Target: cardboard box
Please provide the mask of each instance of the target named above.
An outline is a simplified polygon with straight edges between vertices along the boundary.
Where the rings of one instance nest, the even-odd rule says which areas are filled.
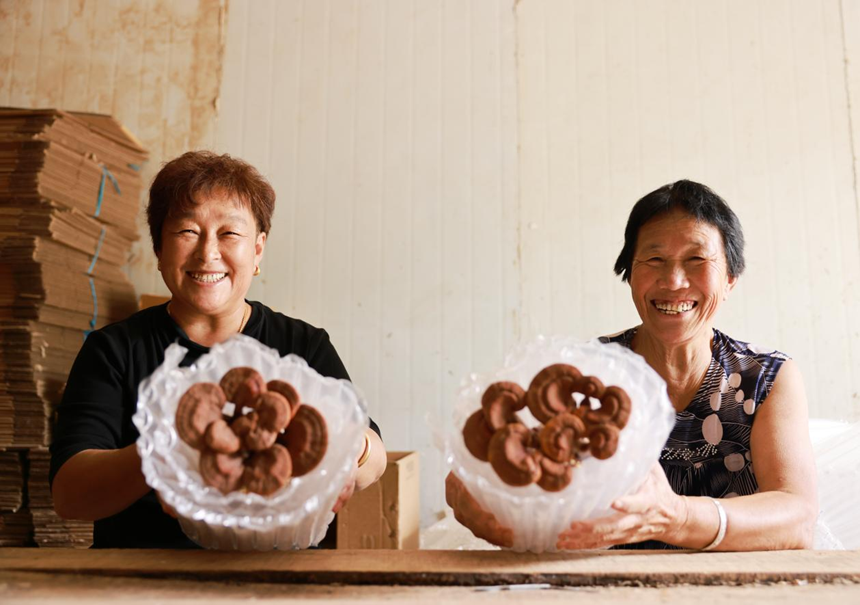
[[[420,500],[419,495],[419,456],[417,452],[387,452],[388,460],[386,471],[378,482],[353,496],[337,516],[337,549],[419,549]]]

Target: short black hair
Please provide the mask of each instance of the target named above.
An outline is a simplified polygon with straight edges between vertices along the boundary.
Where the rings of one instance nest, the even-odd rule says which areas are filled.
[[[744,235],[739,219],[724,200],[707,186],[688,180],[680,180],[664,186],[642,197],[632,208],[625,230],[625,243],[614,265],[614,273],[621,276],[623,281],[629,282],[633,259],[639,231],[646,223],[656,217],[667,214],[677,209],[687,213],[698,221],[707,223],[718,229],[722,235],[729,276],[739,277],[745,268],[744,251]]]

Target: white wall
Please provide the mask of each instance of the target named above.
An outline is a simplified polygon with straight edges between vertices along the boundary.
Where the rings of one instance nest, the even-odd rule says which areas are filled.
[[[214,147],[246,158],[269,175],[280,197],[265,261],[251,296],[328,329],[355,381],[366,392],[390,449],[419,449],[423,455],[424,520],[442,507],[442,466],[424,417],[447,418],[456,387],[469,372],[493,369],[511,344],[539,332],[566,332],[585,337],[626,328],[637,320],[626,289],[611,273],[629,209],[638,197],[678,177],[702,180],[726,198],[740,216],[748,236],[748,269],[717,323],[730,334],[781,348],[797,358],[806,377],[813,415],[860,420],[860,249],[857,175],[860,170],[860,3],[853,0],[480,0],[230,0],[225,17],[219,0],[0,1],[0,104],[59,107],[114,113],[154,152],[147,174],[188,147]],[[163,292],[144,238],[129,268],[139,292]]]
[[[275,307],[328,328],[353,377],[367,395],[390,448],[422,450],[425,522],[441,505],[442,466],[425,425],[426,413],[448,415],[460,378],[497,366],[511,342],[539,333],[563,332],[588,337],[632,326],[637,320],[627,289],[611,272],[630,207],[641,195],[680,177],[708,183],[734,207],[746,229],[748,269],[718,322],[731,335],[778,347],[796,357],[805,373],[813,415],[856,419],[860,378],[860,327],[858,215],[848,94],[851,76],[844,59],[860,42],[842,12],[858,12],[851,2],[768,2],[543,0],[462,2],[398,1],[231,1],[217,146],[258,164],[273,180],[280,199],[262,277],[251,294]]]

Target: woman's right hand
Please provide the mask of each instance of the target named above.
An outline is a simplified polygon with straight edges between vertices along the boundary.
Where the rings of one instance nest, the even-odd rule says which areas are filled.
[[[505,527],[499,523],[495,516],[481,507],[462,482],[452,471],[446,478],[446,501],[452,508],[457,521],[472,531],[474,535],[495,545],[508,548],[513,546],[513,533],[512,529]]]

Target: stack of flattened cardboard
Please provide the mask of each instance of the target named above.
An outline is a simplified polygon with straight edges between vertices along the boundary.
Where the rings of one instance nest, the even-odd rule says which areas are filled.
[[[62,519],[54,512],[48,479],[50,463],[50,452],[45,449],[31,449],[28,453],[29,464],[28,493],[29,511],[32,516],[33,536],[36,545],[44,547],[75,547],[88,548],[92,543],[92,523]]]
[[[51,419],[74,359],[89,331],[128,316],[138,308],[134,290],[122,269],[136,236],[136,223],[142,186],[139,169],[147,153],[133,136],[111,117],[51,110],[24,110],[0,108],[0,259],[0,394],[0,448],[44,448],[50,444]],[[46,471],[43,477],[46,501],[31,510],[39,533],[39,523],[52,530],[50,544],[77,543],[79,537],[59,531],[45,513],[51,510]]]
[[[0,451],[0,547],[17,547],[31,545],[33,541],[33,531],[31,515],[24,505],[25,495],[24,482],[24,452],[12,451]]]

